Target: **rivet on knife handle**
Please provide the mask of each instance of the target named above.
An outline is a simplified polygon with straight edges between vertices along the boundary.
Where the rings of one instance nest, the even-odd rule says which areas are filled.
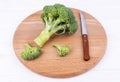
[[[90,58],[89,52],[89,48],[88,35],[87,31],[86,22],[84,15],[83,15],[81,11],[80,13],[81,25],[82,33],[83,47],[83,57],[85,61],[88,61]]]
[[[88,61],[90,59],[89,52],[89,48],[88,37],[85,33],[83,36],[82,34],[83,46],[83,50],[84,56],[83,56],[85,61]]]

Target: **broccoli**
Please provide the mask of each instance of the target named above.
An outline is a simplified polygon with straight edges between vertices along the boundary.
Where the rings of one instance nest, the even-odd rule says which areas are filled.
[[[70,51],[70,47],[68,46],[61,46],[57,44],[52,45],[58,50],[58,55],[62,57],[67,55]]]
[[[32,60],[38,57],[41,53],[41,49],[40,48],[32,47],[28,44],[25,44],[25,48],[23,52],[21,53],[21,57],[25,60]]]
[[[45,27],[41,33],[34,39],[34,41],[39,47],[43,47],[45,43],[49,40],[52,35],[65,34],[63,33],[73,34],[75,33],[78,27],[78,25],[75,19],[75,17],[71,9],[67,7],[63,6],[65,5],[60,4],[57,4],[53,5],[45,6],[43,9],[43,14],[42,12],[41,17],[45,25]]]

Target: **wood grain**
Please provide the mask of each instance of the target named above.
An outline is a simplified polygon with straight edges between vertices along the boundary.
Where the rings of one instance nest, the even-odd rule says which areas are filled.
[[[84,61],[83,56],[83,52],[82,39],[79,15],[80,10],[74,9],[72,9],[76,18],[77,22],[78,20],[79,27],[76,33],[70,36],[68,35],[55,36],[50,39],[45,45],[42,50],[43,51],[41,57],[40,55],[37,59],[30,61],[26,61],[22,59],[20,55],[24,48],[24,44],[29,42],[31,44],[34,46],[36,46],[36,45],[33,41],[40,33],[43,30],[44,26],[44,25],[40,17],[42,11],[39,11],[31,15],[21,22],[16,31],[14,36],[13,43],[14,50],[17,57],[21,62],[23,64],[29,69],[32,70],[32,71],[45,76],[58,78],[62,78],[75,76],[83,73],[89,70],[95,66],[100,60],[103,56],[105,52],[106,48],[107,40],[105,32],[102,26],[95,18],[88,14],[82,11],[85,16],[87,24],[88,35],[89,45],[89,51],[91,59],[88,62]],[[57,43],[61,45],[68,45],[71,47],[71,51],[70,54],[64,57],[59,57],[55,48],[51,46],[55,43]]]

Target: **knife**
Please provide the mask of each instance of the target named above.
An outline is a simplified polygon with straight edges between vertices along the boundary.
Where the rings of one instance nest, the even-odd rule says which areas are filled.
[[[90,58],[89,52],[89,48],[88,35],[87,31],[86,22],[85,18],[82,12],[80,12],[81,26],[82,31],[82,35],[83,49],[83,55],[84,53],[83,57],[85,61],[88,61]]]

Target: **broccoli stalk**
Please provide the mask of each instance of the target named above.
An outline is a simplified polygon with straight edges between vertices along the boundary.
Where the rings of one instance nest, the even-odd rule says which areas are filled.
[[[42,47],[50,38],[53,33],[48,31],[47,29],[44,29],[38,37],[34,40],[36,44],[40,47]]]
[[[72,10],[68,8],[63,5],[59,4],[54,4],[56,5],[46,6],[43,8],[43,12],[41,16],[42,19],[45,25],[45,27],[38,37],[35,38],[34,41],[39,47],[43,47],[45,43],[49,40],[52,35],[57,34],[65,34],[63,33],[73,34],[75,33],[78,27],[78,25],[75,19],[75,17],[72,11],[70,11]]]
[[[70,51],[70,47],[68,46],[61,46],[57,44],[52,45],[58,50],[58,55],[62,57],[67,55]]]
[[[32,47],[28,44],[25,44],[25,48],[23,52],[21,53],[21,57],[25,60],[32,60],[38,57],[41,53],[41,49],[40,48]]]

